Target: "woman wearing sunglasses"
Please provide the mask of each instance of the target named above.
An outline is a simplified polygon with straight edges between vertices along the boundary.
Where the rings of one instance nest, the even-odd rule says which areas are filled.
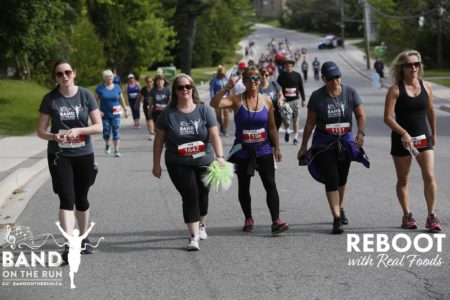
[[[384,118],[386,124],[392,129],[391,138],[391,151],[397,175],[396,193],[403,211],[401,228],[410,229],[417,229],[417,224],[410,211],[409,202],[408,181],[413,157],[414,155],[420,167],[424,184],[424,194],[428,211],[426,226],[431,232],[441,231],[441,225],[435,213],[436,191],[436,184],[434,172],[434,154],[433,147],[436,142],[436,121],[432,96],[431,84],[422,80],[423,70],[420,52],[413,50],[408,50],[399,54],[392,63],[391,68],[392,77],[395,83],[390,87],[386,96]],[[431,135],[428,129],[428,125],[431,129]]]
[[[277,130],[280,128],[283,120],[280,114],[279,109],[284,103],[285,99],[280,85],[275,81],[270,80],[270,75],[269,70],[265,68],[261,68],[259,71],[261,76],[260,77],[259,93],[269,96],[271,98],[274,109],[274,114],[275,122]]]
[[[160,164],[163,145],[166,144],[165,162],[171,180],[182,197],[183,217],[191,236],[186,250],[193,251],[199,250],[199,240],[207,239],[205,224],[208,207],[209,190],[203,184],[201,178],[207,171],[206,167],[215,159],[223,166],[225,162],[223,156],[222,144],[220,139],[217,121],[213,110],[208,106],[200,102],[198,92],[191,77],[185,74],[179,74],[175,79],[172,87],[171,100],[168,107],[162,112],[156,123],[156,134],[153,149],[153,175],[160,178],[162,173]]]
[[[298,152],[299,163],[305,163],[305,155],[307,160],[308,168],[313,178],[325,184],[326,196],[334,219],[332,233],[339,234],[343,232],[343,225],[347,225],[348,221],[343,208],[346,185],[351,161],[355,160],[364,163],[368,167],[368,162],[361,147],[364,141],[366,122],[365,115],[361,100],[355,90],[351,87],[341,83],[341,73],[337,65],[330,60],[322,64],[321,73],[324,86],[313,92],[308,103],[308,111],[301,146]],[[352,133],[352,117],[354,113],[358,129],[356,136]],[[310,150],[307,154],[307,144],[314,128],[315,129]]]
[[[94,157],[92,143],[90,136],[102,132],[101,116],[94,97],[91,92],[74,84],[76,73],[70,62],[66,60],[62,60],[54,64],[53,71],[53,77],[58,85],[51,91],[45,95],[39,109],[40,114],[37,135],[41,138],[48,141],[48,163],[54,191],[60,198],[59,221],[65,232],[71,235],[77,222],[79,229],[80,235],[87,233],[89,222],[89,204],[87,196],[89,189],[95,178]],[[82,241],[82,253],[93,254],[93,250],[87,238]],[[67,245],[62,256],[64,263],[68,262],[69,247]],[[47,129],[51,119],[51,126],[50,133]],[[89,118],[92,124],[89,124]]]
[[[274,109],[270,98],[259,93],[258,89],[260,84],[260,73],[256,67],[249,67],[243,73],[243,82],[245,86],[245,92],[239,95],[224,97],[228,91],[234,87],[236,81],[232,78],[229,79],[225,88],[217,93],[210,102],[214,108],[232,108],[234,112],[234,119],[236,127],[235,136],[235,142],[230,154],[232,162],[236,164],[236,172],[238,179],[238,196],[245,218],[243,231],[250,232],[254,230],[254,221],[252,215],[250,189],[250,181],[256,167],[267,193],[266,200],[270,211],[272,222],[272,233],[277,234],[287,230],[289,225],[279,219],[279,197],[275,181],[274,156],[277,161],[281,161],[282,156],[279,148],[278,135],[274,117]]]

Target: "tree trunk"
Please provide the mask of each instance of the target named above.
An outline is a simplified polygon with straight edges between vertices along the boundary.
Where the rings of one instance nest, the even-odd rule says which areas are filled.
[[[182,38],[182,46],[180,55],[181,61],[181,72],[186,74],[190,74],[192,65],[192,55],[194,44],[196,34],[197,24],[197,16],[191,16],[187,19],[185,35]]]
[[[442,68],[443,66],[443,58],[442,35],[442,16],[439,16],[438,23],[438,28],[436,46],[436,51],[437,67]]]

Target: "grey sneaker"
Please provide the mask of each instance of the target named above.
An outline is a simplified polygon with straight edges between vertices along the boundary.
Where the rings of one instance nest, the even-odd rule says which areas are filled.
[[[187,250],[190,251],[196,251],[200,250],[199,243],[200,238],[198,237],[194,237],[194,236],[189,239],[189,243],[187,247]]]
[[[105,148],[105,154],[110,154],[111,153],[111,149],[109,145],[106,145]]]
[[[119,151],[115,151],[114,156],[117,157],[121,157],[121,153]]]
[[[205,224],[200,224],[199,227],[199,236],[200,240],[206,240],[208,236],[206,232],[206,229]]]

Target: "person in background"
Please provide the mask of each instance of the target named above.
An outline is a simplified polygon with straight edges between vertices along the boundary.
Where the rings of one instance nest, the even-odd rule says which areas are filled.
[[[410,229],[417,229],[417,224],[410,210],[408,184],[412,161],[414,155],[420,168],[424,185],[424,196],[426,201],[428,214],[425,227],[431,232],[441,232],[441,225],[435,211],[437,189],[434,168],[434,147],[437,141],[436,120],[433,102],[431,83],[422,80],[423,68],[421,54],[415,50],[408,50],[400,53],[393,61],[390,69],[395,83],[389,89],[386,96],[384,116],[385,123],[392,129],[391,138],[391,152],[397,176],[396,192],[403,212],[401,228]]]
[[[199,241],[207,239],[205,223],[208,210],[209,190],[203,183],[201,178],[207,171],[207,167],[215,158],[221,166],[225,165],[221,140],[219,135],[218,126],[213,110],[208,106],[200,102],[199,95],[191,77],[185,74],[178,74],[173,83],[171,101],[168,107],[162,112],[157,121],[156,135],[153,147],[153,175],[160,179],[162,172],[160,163],[164,143],[166,147],[165,156],[165,162],[171,180],[182,197],[183,217],[191,236],[187,248],[188,252],[200,250]]]
[[[278,134],[275,123],[272,101],[268,96],[261,95],[258,91],[260,83],[260,75],[256,66],[244,70],[242,79],[246,88],[245,92],[239,95],[225,96],[234,86],[235,82],[234,78],[229,79],[225,88],[214,96],[210,104],[215,108],[232,108],[234,112],[234,119],[236,128],[234,145],[230,153],[234,152],[230,159],[236,166],[236,172],[238,179],[238,198],[245,217],[243,231],[250,232],[254,230],[254,222],[251,207],[250,183],[256,167],[266,192],[266,202],[270,212],[272,223],[271,230],[272,234],[278,234],[287,230],[290,226],[279,218],[279,197],[275,180],[275,167],[274,160],[281,161],[282,157],[278,140]]]
[[[90,186],[94,183],[96,174],[91,136],[102,132],[101,115],[94,97],[90,91],[82,87],[75,85],[76,71],[68,60],[60,60],[53,65],[53,78],[57,84],[55,88],[44,96],[39,109],[39,118],[37,134],[41,139],[48,140],[47,155],[49,169],[52,180],[53,190],[60,198],[59,215],[59,221],[65,232],[71,235],[77,223],[80,235],[88,235],[88,230],[90,207],[88,199],[88,193]],[[81,243],[82,253],[91,254],[94,250],[86,236]],[[64,264],[68,263],[69,246],[66,246],[62,256]],[[51,120],[50,133],[47,129]]]
[[[119,74],[118,73],[116,68],[113,68],[112,73],[113,71],[113,83],[117,85],[122,88],[122,80]]]
[[[282,88],[284,97],[285,97],[286,101],[293,111],[292,124],[294,135],[293,144],[297,146],[298,140],[299,112],[299,96],[301,96],[301,106],[305,108],[305,94],[303,86],[303,82],[300,74],[293,70],[295,61],[289,58],[285,58],[284,63],[284,72],[279,75],[277,81]],[[289,128],[290,124],[285,123],[284,126],[286,130],[285,135],[285,142],[289,142]]]
[[[301,65],[302,72],[303,74],[303,78],[305,82],[307,81],[308,73],[309,64],[308,63],[306,60],[306,58],[305,56]]]
[[[142,88],[141,89],[137,100],[135,106],[139,107],[141,102],[143,106],[143,111],[145,116],[147,128],[149,133],[149,140],[153,140],[154,138],[154,122],[151,116],[151,97],[150,93],[153,88],[153,78],[149,75],[145,77],[145,81],[146,85]]]
[[[128,77],[128,81],[125,86],[125,94],[127,95],[128,105],[130,106],[134,123],[133,128],[136,129],[140,129],[140,103],[141,102],[137,101],[140,91],[140,85],[133,74],[129,74]]]
[[[282,118],[279,111],[279,107],[283,105],[285,100],[282,92],[281,88],[277,82],[270,80],[270,74],[267,68],[262,68],[259,70],[260,74],[260,84],[258,90],[260,94],[264,95],[269,96],[272,101],[272,104],[274,109],[274,113],[275,123],[278,131],[281,126],[282,122]]]
[[[331,61],[327,61],[322,66],[321,70],[324,86],[313,92],[308,103],[308,112],[301,145],[298,154],[298,160],[303,160],[307,153],[307,143],[315,127],[310,154],[309,171],[314,178],[325,185],[326,196],[334,219],[332,233],[340,234],[344,231],[342,225],[347,225],[348,221],[343,207],[347,181],[351,161],[355,160],[364,163],[368,167],[368,161],[363,155],[361,148],[364,143],[366,120],[362,102],[355,90],[351,87],[341,83],[341,73],[337,65]],[[356,136],[352,133],[352,114],[355,114],[358,130]]]
[[[315,57],[312,63],[312,65],[314,73],[314,78],[316,81],[320,80],[319,72],[320,70],[320,62],[319,62],[317,57]]]
[[[158,117],[167,106],[170,102],[171,98],[171,92],[169,87],[167,87],[168,83],[163,75],[156,75],[154,81],[155,79],[156,84],[150,92],[151,102],[150,106],[151,108],[151,117],[153,121],[156,124]]]
[[[215,76],[211,79],[210,84],[210,96],[211,98],[219,91],[223,89],[226,85],[228,78],[226,75],[226,70],[225,66],[219,65]],[[220,131],[224,136],[228,136],[228,125],[230,117],[231,109],[215,109],[216,117],[219,123],[220,127]]]
[[[103,127],[103,137],[105,141],[105,154],[111,154],[110,139],[111,131],[113,136],[114,156],[117,157],[121,157],[121,153],[119,152],[120,136],[120,122],[122,113],[124,113],[126,119],[128,116],[125,100],[122,94],[122,91],[120,87],[112,82],[113,78],[113,74],[111,70],[105,70],[103,73],[103,78],[104,82],[98,85],[95,91],[96,99],[99,104],[102,117]]]
[[[374,63],[374,68],[376,72],[379,76],[379,80],[380,88],[383,86],[384,80],[384,63],[377,57]]]

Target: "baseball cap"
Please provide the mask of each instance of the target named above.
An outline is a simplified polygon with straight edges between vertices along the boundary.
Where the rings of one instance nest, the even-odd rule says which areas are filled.
[[[337,65],[332,61],[327,61],[322,64],[321,70],[321,74],[327,79],[333,78],[337,76],[341,76],[341,73]]]
[[[241,69],[247,68],[247,63],[243,61],[241,62],[240,62],[238,66],[240,70]]]
[[[136,77],[132,74],[130,74],[126,77],[129,78],[127,79],[134,78]]]

